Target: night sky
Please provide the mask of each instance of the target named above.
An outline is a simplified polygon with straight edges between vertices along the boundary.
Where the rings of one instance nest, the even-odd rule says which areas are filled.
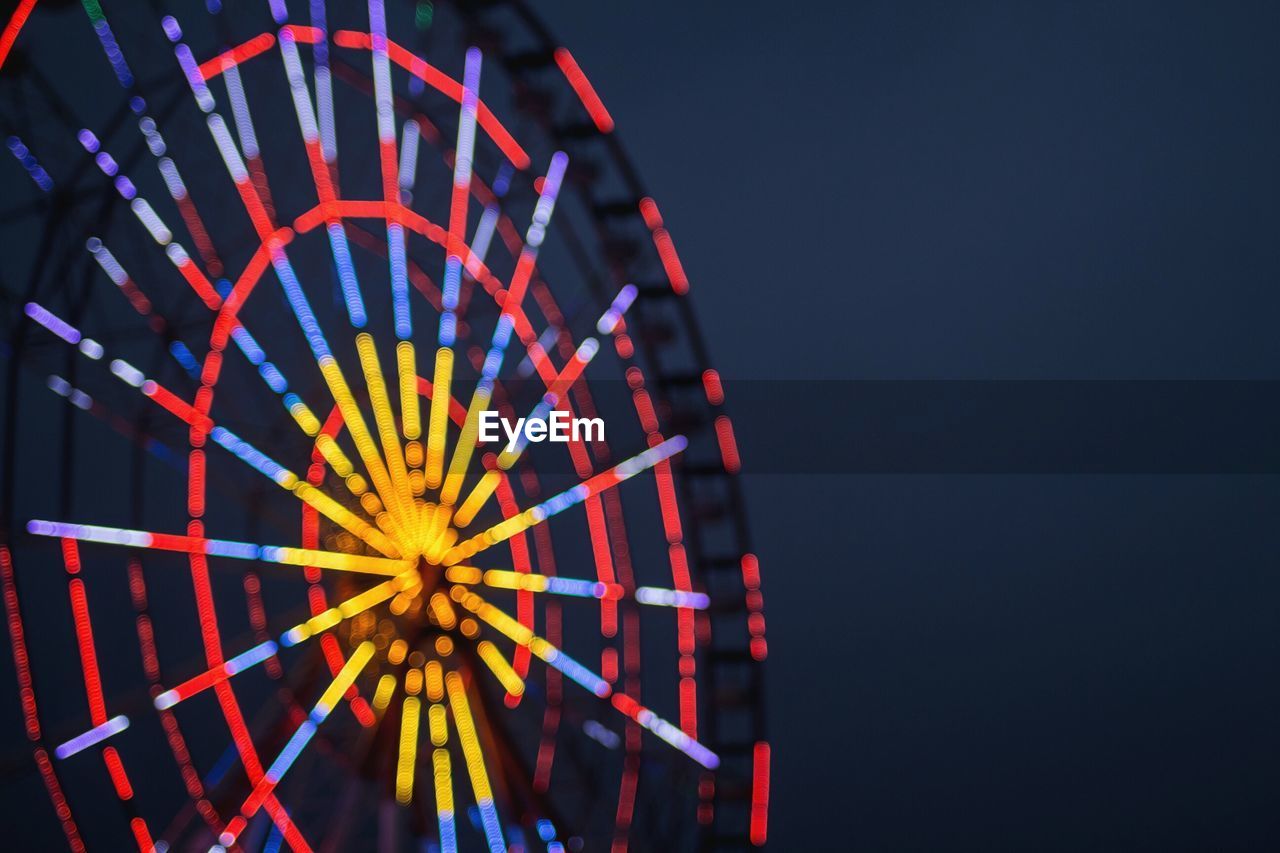
[[[675,234],[717,367],[741,387],[759,379],[1274,380],[1277,376],[1277,172],[1280,9],[1259,3],[911,3],[801,4],[651,2],[556,5],[544,13],[600,89]],[[767,595],[770,717],[775,769],[771,835],[776,849],[1272,849],[1276,842],[1277,725],[1277,481],[1274,475],[786,475],[787,459],[753,459],[752,446],[779,447],[777,431],[818,448],[851,438],[799,411],[784,420],[750,407],[736,418]]]

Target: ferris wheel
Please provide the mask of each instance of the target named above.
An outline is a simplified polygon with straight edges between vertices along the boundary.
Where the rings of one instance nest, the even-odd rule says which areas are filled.
[[[15,832],[81,850],[734,850],[766,843],[770,752],[765,736],[762,666],[767,654],[759,564],[750,547],[733,426],[689,301],[690,284],[660,209],[622,147],[612,116],[580,65],[525,3],[126,3],[21,1],[0,38],[0,123],[9,148],[0,213],[6,315],[0,579],[22,711],[8,771],[48,798]],[[569,431],[563,442],[543,442],[536,426],[561,417],[602,428]],[[524,427],[483,442],[484,413]]]

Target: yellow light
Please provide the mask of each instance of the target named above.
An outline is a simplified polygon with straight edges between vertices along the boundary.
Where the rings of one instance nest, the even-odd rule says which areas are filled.
[[[446,579],[455,583],[471,584],[480,583],[484,576],[484,572],[477,568],[469,566],[450,566],[445,572]]]
[[[387,505],[396,515],[398,521],[407,522],[410,517],[405,502],[410,491],[406,468],[389,396],[372,336],[367,333],[362,333],[356,336],[357,347],[385,458],[389,467],[395,491]]]
[[[370,574],[394,576],[404,572],[411,564],[404,560],[295,548],[281,547],[275,549],[272,560],[277,563]]]
[[[448,751],[442,748],[436,748],[433,753],[434,782],[437,812],[453,818],[454,804],[452,794],[451,762]]]
[[[402,639],[397,639],[392,643],[388,649],[387,656],[389,662],[393,665],[398,665],[402,663],[407,653],[408,645],[406,641]]]
[[[425,555],[429,562],[438,563],[447,551],[451,548],[458,537],[457,529],[450,527],[443,532],[430,547],[426,555]]]
[[[405,438],[412,441],[419,438],[421,430],[416,368],[416,358],[414,346],[411,341],[400,341],[396,347],[400,390],[402,419]],[[421,463],[409,461],[410,467]]]
[[[401,591],[392,601],[389,607],[390,612],[396,616],[403,615],[409,608],[415,600],[422,587],[420,578],[415,578],[414,583]]]
[[[464,618],[460,624],[460,629],[464,636],[470,639],[474,639],[479,633],[479,628],[478,624],[475,620],[468,618]]]
[[[335,707],[342,695],[354,682],[356,677],[371,658],[375,650],[373,643],[366,641],[359,645],[321,696],[317,704],[331,709]]]
[[[401,805],[406,805],[411,801],[414,779],[420,711],[420,702],[415,696],[409,696],[404,700],[399,743],[399,754],[396,775],[396,799]]]
[[[440,704],[432,704],[428,710],[429,733],[432,744],[438,747],[444,745],[447,739],[446,714],[444,706]]]
[[[452,640],[445,636],[439,636],[435,642],[435,648],[438,655],[445,657],[453,653],[454,646]]]
[[[325,432],[316,437],[316,446],[326,461],[338,476],[348,480],[348,486],[352,485],[350,480],[353,476],[354,467],[346,455],[334,439]],[[360,491],[364,491],[363,479],[354,474],[361,486]]]
[[[456,728],[458,732],[473,789],[477,802],[492,799],[492,793],[484,763],[483,755],[476,732],[463,681],[457,672],[450,672],[446,677],[446,685]]]
[[[321,424],[313,412],[303,402],[299,400],[289,407],[290,413],[303,431],[309,436],[314,436],[321,430]]]
[[[454,356],[452,350],[446,347],[440,347],[436,354],[430,410],[425,474],[427,486],[433,489],[440,487],[447,434],[450,393]]]
[[[471,523],[475,516],[484,505],[497,487],[502,475],[499,470],[489,470],[481,478],[459,509],[455,518],[455,524],[459,527],[465,527]]]
[[[421,669],[414,668],[407,671],[405,675],[405,687],[406,691],[409,695],[414,696],[421,692],[423,684],[423,673]]]
[[[336,361],[330,356],[325,356],[318,362],[323,375],[373,483],[385,504],[393,493],[392,484],[356,402]]]
[[[542,575],[502,570],[488,570],[483,573],[483,581],[485,585],[497,588],[543,592],[547,587],[547,577]]]
[[[375,710],[380,712],[385,710],[388,706],[396,685],[396,680],[394,676],[390,674],[385,674],[379,678],[372,700],[372,704]]]
[[[421,467],[424,461],[424,450],[420,441],[413,440],[407,443],[405,450],[406,463],[411,467],[416,468]]]
[[[372,608],[394,595],[407,584],[413,582],[416,576],[416,571],[408,571],[390,580],[379,584],[342,602],[337,606],[322,612],[289,630],[286,634],[296,643],[334,626],[344,619],[351,618]],[[347,558],[354,555],[339,555]],[[314,563],[303,563],[309,565]]]
[[[321,513],[384,554],[399,556],[400,552],[396,547],[383,533],[359,518],[349,510],[317,488],[305,482],[296,482],[291,488],[298,497]]]
[[[456,615],[446,596],[440,592],[436,592],[431,595],[430,603],[431,611],[439,625],[446,630],[450,630],[456,625]]]
[[[454,587],[451,594],[464,608],[480,617],[484,621],[520,645],[527,646],[536,638],[531,630],[498,608],[485,602],[481,597],[460,587]],[[455,595],[459,590],[462,595]]]
[[[443,670],[439,661],[434,660],[427,662],[425,668],[425,685],[428,698],[433,702],[439,702],[443,698],[444,690]]]
[[[371,516],[375,516],[383,510],[382,504],[378,498],[374,493],[365,491],[360,497],[359,501],[362,508]]]
[[[507,692],[515,696],[523,695],[524,689],[524,682],[510,665],[497,647],[488,641],[481,641],[477,647],[477,652],[483,661],[497,678]]]
[[[475,391],[449,465],[448,472],[441,490],[441,502],[450,505],[455,504],[475,446],[480,412],[488,408],[492,392],[480,385]]]

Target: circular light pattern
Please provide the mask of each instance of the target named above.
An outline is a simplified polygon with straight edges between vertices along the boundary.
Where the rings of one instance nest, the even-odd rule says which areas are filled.
[[[8,146],[34,200],[6,217],[6,252],[30,273],[12,324],[0,577],[33,763],[70,848],[225,849],[713,849],[765,843],[770,754],[763,735],[760,665],[767,653],[758,562],[747,550],[736,445],[719,374],[709,367],[685,298],[690,284],[656,202],[646,194],[614,139],[615,121],[576,59],[519,3],[444,10],[431,4],[293,4],[235,13],[213,0],[117,35],[98,1],[82,5],[110,78],[81,79],[53,52],[78,42],[22,2],[0,41],[7,87],[73,88],[69,102],[11,119]],[[483,411],[508,418],[598,417],[608,433],[558,443],[477,441]]]

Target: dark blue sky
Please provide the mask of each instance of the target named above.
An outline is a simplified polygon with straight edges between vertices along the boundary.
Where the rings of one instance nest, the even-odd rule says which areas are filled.
[[[731,378],[1273,379],[1277,377],[1277,172],[1280,9],[1261,3],[908,3],[804,4],[644,2],[546,7],[545,15],[597,84],[675,234],[717,365]],[[1265,849],[1276,845],[1277,719],[1277,479],[1264,476],[747,476],[755,534],[765,572],[771,648],[769,679],[775,761],[773,835],[778,849]],[[789,429],[798,442],[838,442],[839,431],[745,414],[737,418],[748,473],[762,430]]]

